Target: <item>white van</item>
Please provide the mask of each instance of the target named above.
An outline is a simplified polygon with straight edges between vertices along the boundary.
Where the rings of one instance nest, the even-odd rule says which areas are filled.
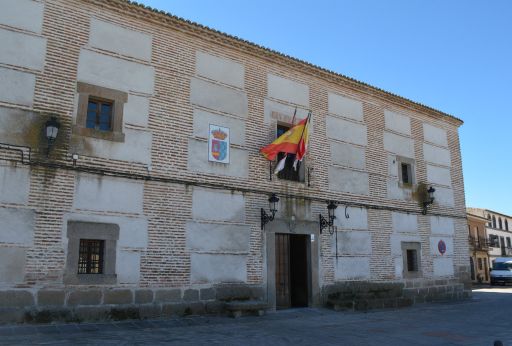
[[[512,257],[500,257],[493,261],[493,267],[490,273],[491,285],[495,285],[499,283],[505,284],[508,283],[512,283]]]

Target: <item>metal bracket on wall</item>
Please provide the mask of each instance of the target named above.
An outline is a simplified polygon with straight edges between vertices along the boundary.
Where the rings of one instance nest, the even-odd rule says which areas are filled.
[[[25,146],[16,145],[5,143],[0,143],[0,149],[2,149],[19,152],[21,155],[21,163],[25,165],[29,165],[31,161],[31,147]],[[25,156],[29,156],[27,161]],[[29,152],[25,154],[25,150]]]

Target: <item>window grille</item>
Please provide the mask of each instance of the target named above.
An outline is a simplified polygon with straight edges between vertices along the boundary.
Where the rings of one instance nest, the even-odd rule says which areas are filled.
[[[80,239],[79,251],[79,255],[78,274],[103,274],[104,249],[104,240]]]

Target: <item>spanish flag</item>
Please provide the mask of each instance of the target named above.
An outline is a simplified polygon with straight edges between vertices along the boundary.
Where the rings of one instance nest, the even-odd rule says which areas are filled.
[[[270,161],[274,160],[278,153],[283,152],[283,153],[296,154],[296,160],[301,161],[306,153],[309,139],[309,124],[311,113],[309,113],[307,118],[302,120],[296,125],[291,128],[273,142],[259,151]]]

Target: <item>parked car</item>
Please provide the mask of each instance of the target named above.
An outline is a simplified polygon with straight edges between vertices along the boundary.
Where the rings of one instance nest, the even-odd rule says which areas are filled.
[[[495,285],[499,283],[504,284],[508,283],[512,283],[512,257],[500,257],[493,261],[493,266],[490,275],[491,281],[491,285]]]

